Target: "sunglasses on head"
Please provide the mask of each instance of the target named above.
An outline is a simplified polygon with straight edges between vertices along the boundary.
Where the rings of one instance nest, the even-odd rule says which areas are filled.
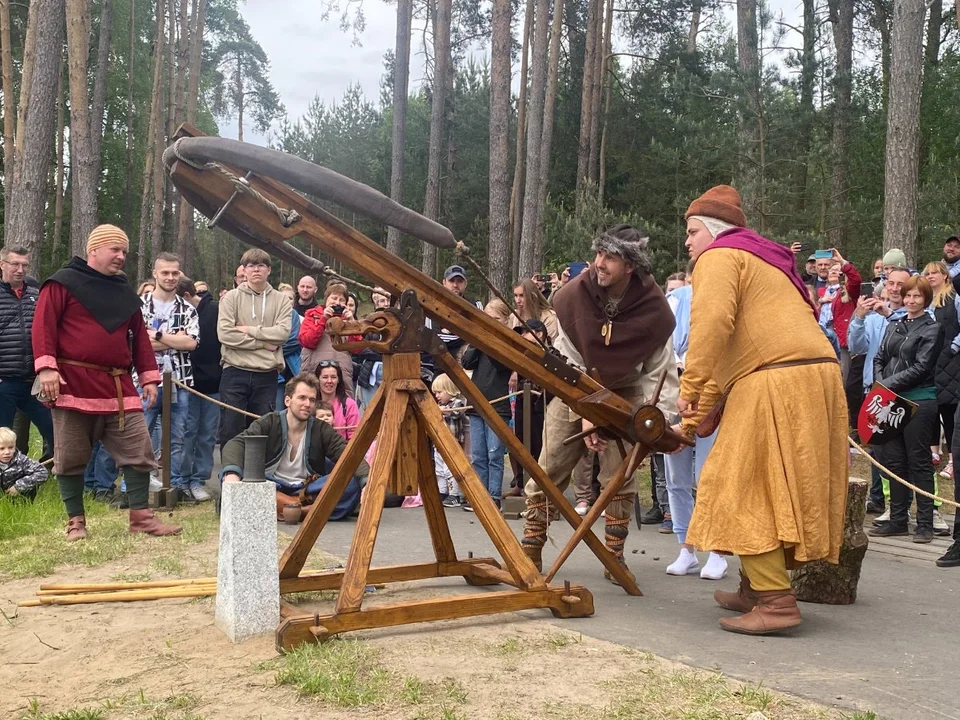
[[[318,363],[318,368],[322,369],[331,367],[340,368],[339,361],[335,360],[323,360]]]

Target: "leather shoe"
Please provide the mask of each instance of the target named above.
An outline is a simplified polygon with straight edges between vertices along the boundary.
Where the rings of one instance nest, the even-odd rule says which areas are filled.
[[[909,528],[905,525],[896,525],[891,522],[885,522],[872,529],[867,533],[871,536],[880,537],[901,536],[905,536],[909,535]]]
[[[803,622],[793,590],[777,590],[757,593],[757,605],[749,612],[736,618],[721,618],[720,623],[722,629],[731,632],[752,635],[765,635],[781,632],[798,626]]]
[[[960,567],[960,540],[956,541],[950,546],[945,554],[935,561],[938,567]]]
[[[879,515],[884,513],[885,509],[884,505],[876,503],[872,501],[867,501],[866,506],[866,513]]]
[[[66,530],[66,541],[73,542],[86,539],[87,533],[85,526],[85,517],[84,515],[70,517],[68,523]]]
[[[660,508],[656,507],[652,507],[645,512],[640,516],[639,523],[643,525],[653,525],[662,523],[664,519],[664,515]]]
[[[155,536],[167,536],[179,534],[182,530],[181,526],[163,524],[150,509],[140,509],[138,510],[130,509],[130,524],[129,529],[131,533],[143,533]]]
[[[718,605],[725,609],[742,613],[750,612],[757,605],[757,593],[752,590],[749,579],[741,569],[740,574],[740,584],[736,592],[732,592],[720,590],[715,591],[714,598]]]

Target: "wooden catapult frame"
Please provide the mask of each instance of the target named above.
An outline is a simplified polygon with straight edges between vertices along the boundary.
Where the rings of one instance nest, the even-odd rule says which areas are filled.
[[[450,231],[395,203],[371,189],[284,153],[223,139],[202,137],[193,127],[183,126],[163,157],[174,183],[193,206],[233,235],[309,272],[322,273],[324,266],[287,242],[298,235],[400,298],[400,307],[380,311],[358,322],[331,321],[330,330],[339,336],[362,335],[364,341],[339,343],[345,350],[369,346],[383,354],[384,380],[358,427],[280,562],[280,594],[321,590],[339,590],[333,613],[308,614],[281,600],[281,621],[276,634],[277,648],[286,650],[308,641],[321,641],[342,632],[546,607],[557,617],[582,617],[594,614],[593,594],[583,586],[550,584],[574,548],[583,541],[629,595],[642,595],[635,579],[592,531],[592,526],[649,452],[674,449],[684,440],[670,431],[654,400],[635,408],[592,378],[511,331],[279,181],[286,179],[300,190],[337,202],[444,247],[454,247]],[[424,314],[567,403],[574,411],[614,437],[623,451],[622,465],[583,519],[429,329],[424,327]],[[443,419],[439,408],[420,376],[420,352],[427,351],[501,440],[575,532],[544,576],[527,557]],[[387,490],[413,496],[419,489],[434,551],[435,562],[370,568]],[[304,576],[302,569],[340,496],[376,437],[377,447],[347,561],[342,570]],[[439,451],[503,560],[457,556],[440,497],[428,439]],[[504,584],[514,589],[362,607],[366,585],[459,576],[472,586]],[[635,443],[626,453],[623,440]]]

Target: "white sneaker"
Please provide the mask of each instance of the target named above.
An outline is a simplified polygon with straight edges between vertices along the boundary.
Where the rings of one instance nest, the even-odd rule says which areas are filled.
[[[585,501],[581,501],[576,504],[575,509],[576,513],[581,517],[586,515],[589,509],[589,504]]]
[[[940,536],[950,535],[951,529],[943,519],[939,511],[935,508],[933,511],[933,526],[934,534]]]
[[[939,476],[948,479],[953,479],[954,473],[953,463],[951,459],[944,469],[940,471]]]
[[[190,487],[190,494],[192,495],[193,499],[199,502],[209,501],[212,497],[203,485],[196,485]]]
[[[160,480],[159,475],[157,471],[152,471],[150,476],[149,485],[149,491],[158,492],[163,489],[162,481]]]
[[[884,512],[876,518],[874,519],[873,524],[878,525],[882,523],[890,521],[890,508],[888,503],[888,505]]]
[[[666,573],[670,575],[681,576],[696,572],[699,567],[699,562],[696,554],[682,547],[678,558],[666,568]]]
[[[714,552],[710,552],[707,564],[703,568],[700,573],[701,579],[716,580],[720,580],[726,577],[728,570],[727,560],[722,556]]]

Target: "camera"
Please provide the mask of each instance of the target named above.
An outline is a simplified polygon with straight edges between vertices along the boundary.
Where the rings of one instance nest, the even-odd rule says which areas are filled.
[[[331,307],[332,314],[337,316],[342,315],[345,309],[345,306],[338,304]]]

